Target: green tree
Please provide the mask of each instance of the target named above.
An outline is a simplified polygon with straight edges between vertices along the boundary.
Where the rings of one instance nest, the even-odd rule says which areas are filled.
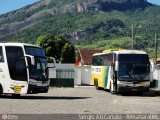
[[[41,35],[43,36],[39,36],[36,42],[36,45],[38,45],[42,47],[43,49],[44,47],[45,52],[48,57],[54,57],[56,60],[56,62],[60,62],[61,61],[63,63],[74,63],[75,61],[75,49],[73,45],[66,40],[63,36],[59,35],[54,35],[56,36],[50,35]],[[72,56],[69,55],[71,54]]]
[[[73,45],[68,43],[66,43],[63,48],[62,51],[61,62],[64,63],[74,63],[75,61],[75,49]]]

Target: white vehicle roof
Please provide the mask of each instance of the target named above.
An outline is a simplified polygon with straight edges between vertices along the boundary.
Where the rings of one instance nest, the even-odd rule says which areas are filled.
[[[41,47],[36,45],[24,43],[0,43],[1,46],[28,46],[39,47]]]
[[[100,55],[104,55],[110,53],[123,54],[148,54],[144,51],[138,50],[119,50],[117,51],[105,52],[93,54],[93,56]]]
[[[148,54],[144,51],[138,50],[121,50],[119,51],[113,51],[114,53],[121,54]]]

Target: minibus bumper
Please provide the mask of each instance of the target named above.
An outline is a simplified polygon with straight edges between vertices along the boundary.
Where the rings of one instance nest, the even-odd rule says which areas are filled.
[[[47,93],[49,89],[49,85],[47,86],[38,86],[29,84],[28,89],[28,94],[42,93]]]

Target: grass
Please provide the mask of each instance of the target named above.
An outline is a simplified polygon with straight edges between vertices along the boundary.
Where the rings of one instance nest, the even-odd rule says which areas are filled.
[[[80,48],[89,48],[100,49],[104,50],[114,48],[130,49],[132,49],[131,46],[132,38],[128,37],[123,37],[121,38],[117,38],[105,40],[101,40],[97,42],[93,42],[92,44],[86,45],[75,45],[76,50],[78,50]],[[150,52],[147,52],[149,56],[149,58],[154,58],[155,56],[155,50],[152,49]],[[158,49],[157,57],[160,58],[160,49]]]
[[[98,49],[102,49],[106,50],[104,49],[118,48],[129,49],[131,46],[131,38],[129,37],[121,37],[123,38],[117,38],[105,40],[107,39],[104,40],[101,40],[97,42],[93,42],[92,44],[86,45],[75,45],[76,50],[77,49],[82,48],[93,48]]]

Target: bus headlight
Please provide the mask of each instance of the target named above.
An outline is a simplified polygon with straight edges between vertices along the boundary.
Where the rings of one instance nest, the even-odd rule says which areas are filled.
[[[30,81],[29,84],[33,85],[37,85],[37,83],[32,81]]]

